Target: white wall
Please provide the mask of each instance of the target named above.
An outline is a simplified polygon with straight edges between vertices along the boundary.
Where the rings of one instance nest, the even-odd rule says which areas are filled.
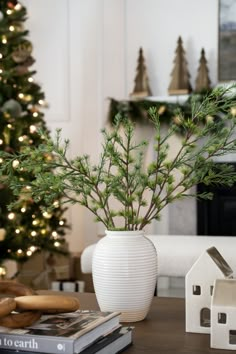
[[[107,98],[127,99],[133,88],[139,46],[143,47],[151,88],[154,95],[166,95],[173,63],[178,36],[182,36],[193,87],[195,80],[201,48],[205,49],[211,80],[214,86],[217,82],[218,10],[218,1],[214,0],[72,0],[23,0],[28,9],[29,20],[25,23],[30,32],[30,38],[34,47],[35,66],[38,81],[42,86],[50,106],[44,117],[52,131],[59,126],[63,129],[63,136],[71,140],[71,155],[89,153],[95,161],[100,149],[100,130],[106,120],[108,102]],[[99,233],[104,229],[93,222],[93,217],[81,207],[76,206],[70,209],[69,218],[73,228],[68,237],[70,248],[75,253],[96,240]],[[168,210],[167,208],[162,223],[157,227],[162,234],[168,232]]]
[[[191,78],[191,82],[194,88],[197,69],[199,63],[201,48],[205,47],[206,55],[209,64],[211,81],[215,84],[217,80],[216,74],[217,68],[217,37],[218,9],[216,0],[202,0],[198,1],[190,0],[138,0],[140,1],[131,0],[127,2],[128,23],[127,28],[127,46],[128,50],[127,63],[128,81],[129,89],[132,89],[132,81],[134,69],[134,61],[138,46],[142,45],[146,54],[151,86],[154,95],[166,95],[168,86],[170,82],[170,74],[172,70],[178,36],[182,37],[190,72]]]

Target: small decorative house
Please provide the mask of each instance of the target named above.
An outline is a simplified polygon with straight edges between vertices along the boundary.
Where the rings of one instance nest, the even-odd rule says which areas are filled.
[[[218,279],[232,278],[233,271],[219,252],[215,247],[211,247],[204,252],[193,265],[185,277],[185,308],[186,328],[186,332],[206,333],[210,333],[210,313],[211,301],[215,280]]]
[[[212,299],[211,318],[211,348],[225,349],[236,350],[236,279],[217,279],[215,283],[213,295]]]

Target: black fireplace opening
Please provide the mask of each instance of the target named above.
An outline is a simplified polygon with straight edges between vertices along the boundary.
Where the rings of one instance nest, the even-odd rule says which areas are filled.
[[[207,186],[203,184],[199,184],[197,187],[197,192],[213,192],[213,200],[197,200],[197,235],[232,236],[236,236],[236,184],[232,187],[220,186],[216,185],[212,186]],[[236,170],[236,164],[232,164]]]

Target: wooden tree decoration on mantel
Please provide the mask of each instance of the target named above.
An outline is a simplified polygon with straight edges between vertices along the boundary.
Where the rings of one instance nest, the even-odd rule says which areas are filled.
[[[140,48],[139,51],[138,64],[136,69],[137,73],[135,79],[135,84],[133,92],[130,95],[131,98],[143,98],[152,95],[149,83],[145,61],[142,48]]]
[[[199,62],[200,63],[199,65],[198,72],[195,84],[195,92],[199,93],[210,89],[211,82],[208,74],[209,72],[207,65],[207,61],[205,57],[205,52],[203,48],[201,51],[201,56]]]
[[[174,62],[174,67],[171,74],[172,78],[171,82],[169,86],[168,91],[170,95],[176,95],[187,94],[191,92],[192,90],[190,82],[190,75],[188,71],[187,62],[185,58],[185,52],[183,47],[183,43],[181,37],[178,38],[178,39],[176,52],[175,50],[176,56]]]

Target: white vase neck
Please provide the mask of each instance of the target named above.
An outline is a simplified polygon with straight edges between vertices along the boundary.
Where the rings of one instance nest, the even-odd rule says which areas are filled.
[[[144,235],[144,231],[142,230],[127,231],[125,230],[119,231],[115,231],[105,230],[105,234],[108,236],[116,236],[120,237],[124,236],[128,237],[126,236],[140,236]]]

